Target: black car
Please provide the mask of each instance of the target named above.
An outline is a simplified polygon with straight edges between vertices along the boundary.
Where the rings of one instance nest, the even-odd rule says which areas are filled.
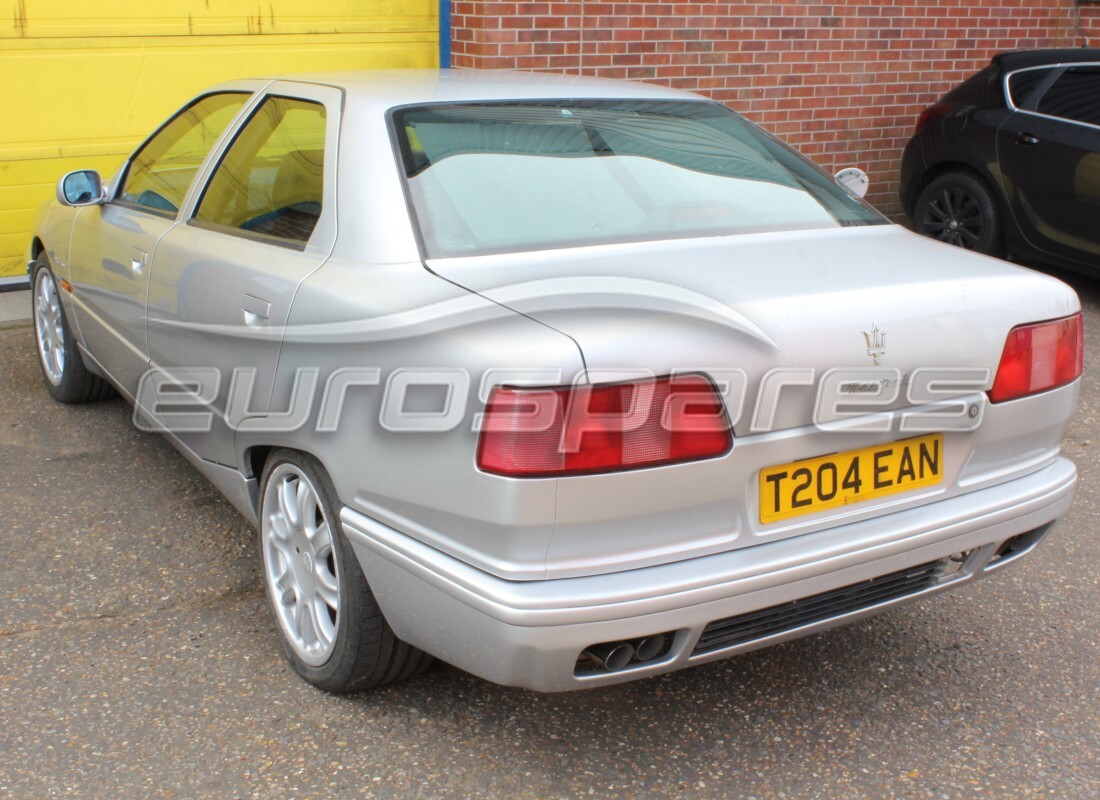
[[[1100,47],[1013,52],[996,55],[990,64],[920,113],[916,132],[903,153],[900,190],[901,201],[917,232],[983,253],[1077,269],[1100,268]]]

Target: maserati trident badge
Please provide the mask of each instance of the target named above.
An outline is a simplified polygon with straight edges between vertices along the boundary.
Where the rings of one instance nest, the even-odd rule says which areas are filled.
[[[886,352],[885,342],[886,330],[880,330],[877,326],[877,324],[873,324],[872,332],[862,331],[866,341],[868,355],[872,357],[875,365],[879,365]]]

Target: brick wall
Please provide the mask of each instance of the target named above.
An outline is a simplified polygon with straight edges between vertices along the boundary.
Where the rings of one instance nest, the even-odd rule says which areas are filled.
[[[700,92],[726,103],[832,170],[853,164],[866,169],[872,178],[869,199],[891,216],[901,214],[896,195],[900,155],[921,109],[1002,50],[1100,43],[1100,3],[1075,4],[1074,0],[842,0],[830,3],[808,0],[771,3],[625,2],[506,2],[494,0],[453,0],[452,5],[452,66],[493,69],[505,68],[576,73],[648,81]]]

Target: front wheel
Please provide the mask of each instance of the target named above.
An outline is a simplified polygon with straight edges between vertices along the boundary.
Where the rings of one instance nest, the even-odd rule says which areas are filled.
[[[101,399],[112,394],[114,390],[105,380],[89,371],[85,366],[66,317],[61,301],[58,284],[50,267],[47,255],[43,252],[37,257],[33,274],[32,312],[39,365],[48,390],[55,400],[66,403],[78,403]]]
[[[1001,238],[999,212],[994,197],[984,182],[976,176],[965,172],[955,172],[939,176],[922,191],[915,206],[913,219],[916,232],[956,246],[993,256],[1001,256],[1003,249]]]
[[[404,679],[428,667],[432,657],[397,638],[383,616],[339,523],[339,503],[323,467],[311,456],[283,449],[270,456],[262,480],[260,519],[260,541],[267,598],[283,647],[292,666],[306,681],[331,692],[353,692]]]

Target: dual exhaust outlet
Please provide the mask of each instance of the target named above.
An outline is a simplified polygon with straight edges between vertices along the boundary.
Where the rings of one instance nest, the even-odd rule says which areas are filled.
[[[607,671],[619,671],[634,662],[643,662],[651,660],[666,650],[670,637],[666,634],[658,634],[635,640],[603,643],[590,646],[582,654]]]

